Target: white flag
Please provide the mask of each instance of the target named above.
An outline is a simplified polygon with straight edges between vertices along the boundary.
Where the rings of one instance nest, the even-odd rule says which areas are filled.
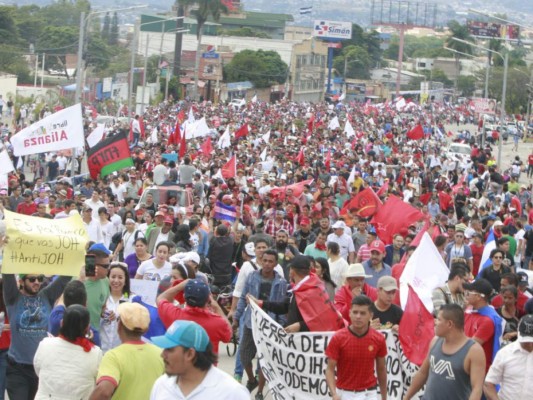
[[[449,271],[441,255],[431,239],[427,231],[423,236],[418,246],[409,259],[400,278],[400,297],[402,308],[407,304],[408,286],[411,286],[427,309],[431,313],[433,312],[432,291],[436,288],[444,285],[448,277]]]
[[[399,112],[403,111],[404,107],[406,106],[406,102],[404,98],[402,97],[396,102],[395,107],[396,105],[396,110]]]
[[[375,123],[372,117],[370,119],[369,117],[368,123],[371,125],[375,125]]]
[[[101,141],[104,135],[105,125],[103,124],[98,124],[97,126],[91,133],[87,138],[87,142],[90,148],[94,147],[97,144]]]
[[[223,149],[231,146],[231,138],[229,130],[229,127],[226,127],[226,129],[224,133],[219,139],[217,144],[219,149]]]
[[[344,100],[345,100],[346,97],[346,93],[344,91],[339,98],[338,100],[341,102]]]
[[[79,104],[66,108],[40,120],[19,132],[9,140],[13,146],[13,151],[15,156],[20,156],[39,153],[52,152],[79,147],[84,147],[85,143],[81,105]]]
[[[266,161],[267,155],[267,148],[266,146],[260,155],[260,157],[262,161]]]
[[[262,135],[262,139],[265,143],[269,143],[271,131],[269,130],[266,134]]]
[[[356,171],[355,165],[354,165],[347,181],[348,189],[349,193],[350,192],[352,191],[352,183],[355,181]]]
[[[337,116],[336,116],[329,122],[328,127],[328,129],[333,130],[339,128],[340,128],[340,126],[339,121]]]
[[[292,123],[291,130],[294,135],[296,132],[296,128],[294,123]]]
[[[244,97],[243,98],[240,103],[239,106],[240,107],[244,106],[246,105],[246,101]]]
[[[344,132],[345,133],[346,133],[347,138],[349,138],[356,135],[354,130],[349,120],[347,120],[345,125]]]
[[[0,152],[0,174],[7,174],[10,172],[15,170],[14,166],[12,162],[6,149],[4,149],[4,150]]]
[[[257,95],[254,95],[252,99],[251,100],[252,103],[257,103],[258,100]]]
[[[193,123],[196,121],[194,116],[193,109],[194,108],[190,107],[188,117],[188,123],[192,124]]]
[[[17,166],[15,167],[19,170],[23,168],[23,161],[22,157],[18,157],[17,162]]]

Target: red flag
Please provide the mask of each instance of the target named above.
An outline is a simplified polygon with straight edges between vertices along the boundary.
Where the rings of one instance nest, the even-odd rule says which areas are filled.
[[[295,161],[299,163],[300,166],[304,166],[305,165],[305,161],[304,148],[301,148],[295,160]]]
[[[432,192],[426,192],[428,193],[421,194],[419,198],[420,201],[425,205],[427,205],[431,199],[432,195]]]
[[[383,194],[387,194],[389,187],[389,181],[387,178],[384,183],[380,189],[379,189],[377,193],[376,192],[377,197],[381,197]]]
[[[247,136],[249,132],[248,126],[249,125],[245,124],[239,128],[240,129],[235,132],[235,139],[237,139],[241,137],[245,137]]]
[[[391,195],[383,205],[378,208],[377,212],[373,217],[371,223],[375,227],[378,237],[386,244],[391,244],[393,235],[399,233],[405,236],[407,233],[408,226],[425,217],[424,214],[399,198],[393,195]]]
[[[356,215],[366,218],[373,216],[377,211],[379,207],[383,205],[372,188],[366,188],[360,192],[348,202],[342,209],[340,213],[342,215],[346,214],[349,210],[353,209],[357,209]]]
[[[423,363],[429,349],[430,340],[434,337],[434,320],[432,315],[426,308],[414,290],[409,286],[407,302],[402,318],[399,325],[399,338],[405,355],[410,361],[419,366]]]
[[[213,151],[213,149],[211,141],[211,137],[208,137],[206,141],[201,145],[201,150],[204,157],[206,156],[210,156]]]
[[[328,171],[330,169],[331,163],[331,153],[329,149],[328,148],[328,152],[325,160],[325,165]]]
[[[459,188],[465,187],[463,185],[463,183],[465,180],[465,176],[463,173],[460,178],[457,184],[452,187],[452,191],[454,194],[458,194]]]
[[[453,204],[453,200],[451,196],[446,193],[442,191],[441,191],[439,192],[438,193],[439,205],[441,210],[443,211],[447,211]]]
[[[287,190],[292,190],[294,198],[295,197],[296,198],[300,197],[303,192],[305,184],[306,185],[310,185],[313,181],[313,179],[309,179],[311,180],[307,180],[303,181],[290,185],[282,187],[274,187],[270,192],[273,196],[278,197],[276,196],[284,197],[284,192],[285,194]]]
[[[179,144],[181,141],[181,136],[180,125],[179,120],[176,124],[174,132],[174,138],[175,144]]]
[[[184,110],[183,109],[178,113],[177,120],[179,123],[183,123],[183,122],[185,118]]]
[[[222,167],[221,172],[222,176],[224,179],[228,179],[236,176],[236,157],[235,155]]]
[[[407,138],[411,139],[412,140],[418,140],[423,138],[424,136],[424,131],[421,125],[422,124],[417,124],[414,128],[407,132]]]
[[[187,148],[186,144],[185,135],[186,134],[182,135],[180,144],[179,153],[179,157],[182,158],[185,156]]]
[[[315,116],[313,114],[308,121],[307,126],[309,132],[311,133],[313,131],[314,127]]]
[[[145,126],[144,121],[142,115],[140,118],[139,116],[139,121],[141,137],[143,139],[145,139]]]

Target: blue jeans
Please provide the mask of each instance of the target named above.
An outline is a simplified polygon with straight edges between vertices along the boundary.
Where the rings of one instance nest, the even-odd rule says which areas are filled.
[[[7,355],[8,349],[4,349],[6,350],[0,350],[0,400],[4,400],[5,393],[6,387],[6,381],[7,359]]]
[[[239,344],[235,355],[236,359],[234,373],[234,375],[238,375],[242,377],[244,372],[244,369],[241,361],[240,354],[240,342],[242,338],[244,326],[244,311],[239,320],[239,326],[238,330]]]

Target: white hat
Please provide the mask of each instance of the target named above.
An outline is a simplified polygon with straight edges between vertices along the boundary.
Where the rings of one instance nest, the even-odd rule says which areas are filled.
[[[497,220],[496,220],[493,225],[493,227],[501,226],[505,225],[501,222],[503,221]]]
[[[332,225],[332,229],[345,229],[346,227],[346,226],[344,222],[345,221],[339,220]]]
[[[244,248],[245,252],[248,256],[255,257],[255,246],[254,242],[249,242],[245,244]]]
[[[373,276],[371,275],[367,275],[365,272],[364,267],[361,263],[358,263],[354,264],[350,264],[346,271],[345,270],[344,276],[345,278],[356,277],[370,278]]]

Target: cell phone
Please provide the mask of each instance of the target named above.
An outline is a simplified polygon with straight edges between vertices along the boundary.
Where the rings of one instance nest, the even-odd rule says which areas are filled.
[[[90,255],[90,254],[85,256],[85,274],[87,277],[91,277],[96,275],[95,266],[96,268],[95,259],[95,255]]]

